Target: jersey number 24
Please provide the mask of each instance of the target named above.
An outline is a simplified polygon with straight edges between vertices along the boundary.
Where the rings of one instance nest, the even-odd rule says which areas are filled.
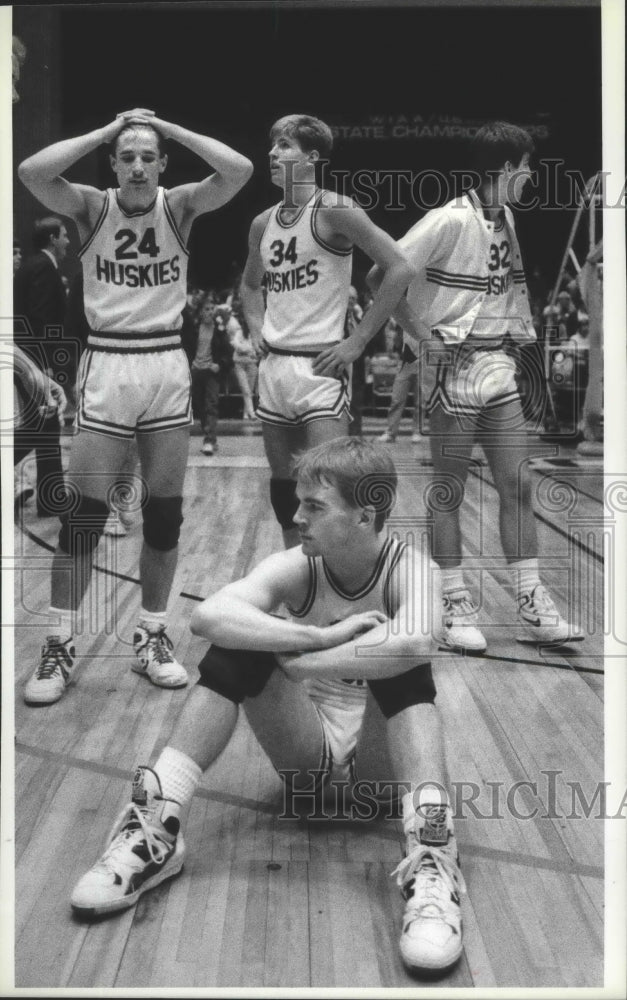
[[[136,250],[131,249],[137,241],[138,237],[134,231],[129,229],[120,229],[115,234],[115,240],[120,241],[120,245],[116,247],[115,256],[117,260],[125,260],[136,259],[140,253],[153,257],[159,256],[160,248],[156,243],[155,227],[149,227],[144,234],[137,246]]]

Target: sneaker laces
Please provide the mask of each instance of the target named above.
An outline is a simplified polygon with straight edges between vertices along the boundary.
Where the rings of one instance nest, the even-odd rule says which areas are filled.
[[[472,600],[471,595],[467,592],[460,597],[452,598],[448,594],[444,594],[445,612],[455,617],[460,616],[473,616],[477,614],[477,609]]]
[[[171,651],[173,648],[173,644],[165,632],[165,627],[162,626],[157,632],[148,632],[148,638],[146,643],[147,649],[150,649],[155,659],[158,663],[173,663],[173,657]]]
[[[136,803],[130,803],[121,812],[111,832],[109,845],[95,867],[102,871],[117,875],[121,864],[132,870],[145,866],[145,861],[133,851],[133,846],[145,843],[150,859],[156,864],[161,865],[166,860],[172,845],[158,837],[153,827],[148,826],[147,814],[137,807]]]
[[[540,584],[535,587],[532,594],[529,595],[529,599],[525,610],[533,610],[540,614],[557,615],[557,610],[552,599],[544,586]],[[524,607],[524,596],[520,605]]]
[[[391,874],[397,876],[397,884],[406,892],[411,877],[415,879],[414,895],[406,901],[422,916],[440,916],[450,903],[450,894],[466,893],[466,885],[459,866],[450,852],[430,845],[418,844],[400,863]],[[428,906],[431,912],[424,912]]]
[[[37,671],[37,680],[50,680],[59,669],[65,681],[68,675],[68,666],[71,665],[71,657],[67,649],[65,644],[48,638],[42,649],[42,658]]]

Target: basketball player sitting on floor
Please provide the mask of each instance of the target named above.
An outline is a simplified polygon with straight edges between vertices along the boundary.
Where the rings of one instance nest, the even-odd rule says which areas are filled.
[[[430,495],[434,522],[433,556],[442,570],[443,612],[440,641],[452,650],[483,652],[487,643],[478,626],[477,608],[463,578],[460,511],[475,441],[482,444],[500,500],[499,519],[501,545],[511,569],[513,590],[517,599],[521,639],[543,644],[561,644],[581,638],[561,616],[539,577],[538,546],[529,475],[527,431],[516,381],[515,344],[535,340],[519,245],[509,204],[516,205],[531,174],[530,159],[534,144],[526,131],[514,125],[498,121],[479,129],[473,142],[472,163],[479,183],[476,189],[442,207],[431,210],[399,241],[418,274],[394,314],[422,362],[423,375],[435,369],[435,387],[427,404],[435,485]],[[359,329],[345,343],[322,354],[313,368],[321,373],[336,369],[338,362],[350,363],[368,342]],[[382,276],[375,267],[368,279],[375,288]]]
[[[80,399],[67,479],[72,508],[64,511],[52,569],[48,633],[37,668],[23,691],[27,704],[49,704],[61,699],[74,670],[75,648],[72,643],[80,617],[80,606],[91,576],[93,554],[108,520],[110,494],[127,454],[128,442],[136,437],[146,498],[142,508],[144,542],[140,559],[142,605],[135,634],[132,668],[160,687],[180,687],[188,683],[186,670],[174,657],[166,629],[166,609],[177,560],[191,416],[189,367],[181,343],[182,311],[186,304],[187,242],[194,219],[229,202],[253,172],[250,161],[218,141],[157,118],[152,111],[137,109],[119,114],[114,121],[87,134],[55,143],[25,160],[18,169],[21,180],[45,206],[75,220],[82,243],[85,314],[91,330],[79,370]],[[158,182],[168,162],[163,140],[176,140],[209,164],[214,172],[203,180],[165,190]],[[120,187],[106,191],[67,181],[62,172],[103,143],[111,144],[110,162]]]
[[[315,794],[323,810],[336,781],[353,784],[359,775],[383,786],[392,781],[405,785],[402,806],[407,855],[395,871],[406,902],[400,949],[409,968],[435,970],[450,967],[463,951],[459,891],[464,891],[448,798],[444,744],[430,663],[429,612],[419,584],[424,578],[423,556],[383,530],[397,490],[395,467],[385,448],[353,437],[336,439],[307,451],[298,462],[296,523],[302,544],[267,558],[248,575],[207,599],[192,617],[192,630],[213,642],[199,666],[200,678],[183,706],[169,743],[152,767],[139,766],[134,779],[132,800],[115,826],[104,855],[76,885],[71,902],[76,912],[89,917],[133,906],[142,893],[181,871],[185,853],[180,823],[204,771],[215,761],[233,735],[241,703],[256,737],[296,800],[308,791],[307,804]],[[287,612],[287,619],[274,616],[280,608]]]
[[[322,375],[313,373],[313,361],[323,347],[342,341],[351,283],[352,251],[355,244],[380,267],[383,278],[372,305],[358,327],[366,341],[372,338],[388,317],[414,275],[402,251],[390,237],[371,222],[365,212],[349,198],[317,187],[316,173],[327,160],[334,142],[330,128],[318,119],[304,115],[289,115],[277,121],[271,128],[270,171],[273,183],[283,191],[283,200],[260,214],[252,223],[249,239],[249,253],[241,286],[241,296],[247,322],[255,344],[265,355],[259,364],[257,416],[261,419],[265,450],[271,470],[270,499],[287,547],[298,544],[298,533],[292,521],[297,506],[293,473],[294,457],[300,450],[348,433],[349,410],[348,377],[343,365]]]

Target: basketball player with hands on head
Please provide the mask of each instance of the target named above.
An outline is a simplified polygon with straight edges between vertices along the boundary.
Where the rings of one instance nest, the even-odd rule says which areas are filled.
[[[158,118],[153,111],[138,108],[118,115],[111,123],[82,136],[60,141],[29,157],[19,167],[20,180],[48,209],[75,220],[81,242],[85,313],[91,331],[80,365],[77,431],[71,450],[67,481],[73,498],[72,509],[64,513],[52,570],[49,631],[38,667],[24,690],[27,703],[48,704],[60,699],[73,673],[75,653],[72,643],[81,601],[90,580],[93,553],[108,517],[110,493],[132,437],[136,436],[146,495],[142,508],[144,541],[140,559],[142,606],[135,636],[133,669],[163,688],[186,685],[187,671],[175,660],[165,628],[167,602],[176,566],[191,415],[189,367],[179,339],[187,287],[187,242],[194,219],[227,203],[247,181],[253,170],[249,160],[220,142]],[[214,171],[205,179],[166,190],[158,182],[168,162],[163,140],[174,140],[200,156]],[[105,191],[65,180],[62,172],[102,144],[110,144],[110,162],[119,186]]]
[[[450,649],[481,653],[487,643],[478,625],[478,610],[463,577],[460,509],[475,442],[481,442],[499,498],[500,541],[510,569],[522,641],[558,645],[583,638],[560,614],[539,576],[538,545],[529,474],[527,433],[516,378],[516,345],[536,340],[511,206],[522,202],[524,188],[530,177],[533,142],[526,130],[505,122],[494,122],[480,128],[472,142],[471,164],[478,182],[476,188],[440,208],[432,209],[399,242],[418,273],[394,313],[426,376],[435,371],[435,385],[426,406],[430,421],[430,439],[434,473],[433,510],[434,532],[433,557],[442,569],[443,614],[440,642]],[[359,329],[351,337],[355,351],[366,344]],[[368,275],[372,288],[382,279],[377,267]],[[335,363],[336,348],[328,353],[320,370]]]
[[[186,852],[180,827],[203,773],[216,760],[233,736],[241,704],[260,744],[285,783],[292,814],[297,804],[331,818],[360,778],[369,786],[374,811],[393,785],[400,790],[406,853],[395,873],[406,903],[399,948],[409,968],[434,971],[450,967],[462,953],[462,926],[459,893],[464,891],[448,795],[444,743],[430,663],[432,601],[439,612],[440,598],[428,555],[388,534],[384,526],[395,500],[398,476],[386,448],[351,436],[332,440],[303,453],[297,464],[297,509],[294,518],[302,544],[267,557],[245,577],[222,588],[196,609],[191,628],[212,643],[199,665],[200,679],[186,699],[167,745],[150,768],[141,764],[134,777],[132,799],[115,825],[103,856],[77,883],[70,901],[78,915],[91,917],[129,908],[146,891],[180,872]],[[420,584],[428,579],[428,594]]]
[[[299,450],[348,433],[349,410],[348,379],[345,367],[360,354],[343,348],[334,365],[323,376],[316,372],[316,356],[327,347],[342,342],[351,281],[352,248],[358,245],[380,268],[383,278],[371,308],[358,326],[365,341],[371,339],[389,316],[414,274],[402,251],[389,236],[371,222],[365,212],[348,197],[318,187],[316,172],[329,156],[333,141],[331,129],[319,119],[306,115],[289,115],[278,120],[271,128],[270,171],[273,183],[283,191],[283,200],[260,214],[252,223],[249,239],[249,253],[241,285],[241,298],[251,336],[263,356],[259,368],[257,416],[261,419],[265,450],[271,468],[270,499],[287,547],[298,544],[298,533],[292,521],[297,506],[292,466]]]

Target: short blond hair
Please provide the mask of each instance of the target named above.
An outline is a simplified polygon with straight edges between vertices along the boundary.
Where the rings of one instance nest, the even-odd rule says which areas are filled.
[[[374,525],[377,532],[381,531],[395,503],[398,479],[395,467],[388,450],[375,442],[369,442],[357,437],[345,436],[326,442],[304,452],[298,458],[295,467],[295,474],[300,482],[313,482],[334,486],[348,506],[356,508],[373,507],[376,513]]]
[[[296,139],[304,152],[318,151],[323,156],[328,158],[331,152],[333,144],[333,135],[329,126],[317,118],[307,115],[295,114],[282,117],[274,123],[270,131],[270,139],[273,143],[278,136],[283,135]]]

